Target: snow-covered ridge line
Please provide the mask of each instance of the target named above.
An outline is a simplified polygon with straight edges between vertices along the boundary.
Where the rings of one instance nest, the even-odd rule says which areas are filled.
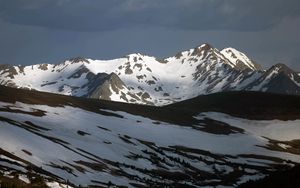
[[[257,64],[243,53],[233,48],[226,48],[220,51],[208,44],[204,44],[195,48],[178,53],[174,56],[160,60],[154,57],[143,55],[139,53],[131,54],[121,58],[110,60],[96,60],[81,58],[74,58],[59,64],[40,64],[28,66],[10,66],[0,65],[0,84],[15,87],[42,91],[66,95],[86,97],[132,103],[155,105],[164,105],[188,99],[200,95],[232,90],[249,90],[293,94],[299,94],[300,76],[291,70],[280,65],[277,65],[278,70],[274,72],[262,70],[260,65]],[[281,85],[277,85],[278,81]]]

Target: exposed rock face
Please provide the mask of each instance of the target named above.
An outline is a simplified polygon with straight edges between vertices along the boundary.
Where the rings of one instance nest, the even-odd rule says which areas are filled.
[[[15,77],[13,76],[18,74],[16,70],[13,66],[7,64],[1,65],[0,63],[0,68],[1,74],[6,74],[6,76],[12,79]]]
[[[191,56],[199,56],[199,58],[202,54],[205,58],[209,52],[213,52],[214,48],[209,44],[204,44],[198,47],[194,48],[193,53],[192,52]]]
[[[110,96],[112,95],[112,91],[118,94],[119,94],[120,90],[124,89],[126,87],[124,83],[122,81],[116,74],[112,73],[108,75],[109,74],[100,74],[102,73],[95,75],[94,81],[92,81],[92,83],[89,87],[89,97],[92,98],[100,99],[111,100]]]
[[[69,60],[70,62],[75,63],[80,63],[83,62],[88,63],[90,62],[86,59],[82,57],[75,57],[77,58],[73,58]]]
[[[285,65],[283,64],[276,64],[266,71],[262,73],[262,75],[256,80],[247,86],[245,89],[250,90],[254,90],[254,91],[258,90],[260,91],[276,93],[287,94],[299,95],[300,85],[300,76],[295,72]]]
[[[39,69],[43,70],[47,70],[48,68],[48,64],[40,64],[39,67]]]
[[[288,75],[283,72],[281,72],[273,78],[265,87],[266,89],[267,87],[266,92],[277,93],[283,94],[298,95],[300,94],[300,87],[292,81]]]

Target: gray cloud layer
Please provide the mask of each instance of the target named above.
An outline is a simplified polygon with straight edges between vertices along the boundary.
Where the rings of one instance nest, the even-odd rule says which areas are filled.
[[[11,0],[7,1],[3,0],[0,3],[1,17],[4,21],[17,24],[34,25],[50,28],[61,29],[87,31],[96,31],[109,30],[139,25],[142,26],[158,26],[182,29],[203,30],[212,30],[216,29],[227,30],[237,30],[248,31],[263,30],[278,24],[282,19],[286,18],[299,16],[300,1],[296,0],[289,0],[285,1],[281,0],[215,0],[111,0],[105,1],[83,0]]]
[[[96,0],[0,0],[0,55],[1,63],[22,64],[27,64],[47,62],[58,62],[66,58],[82,55],[88,57],[100,59],[105,59],[117,57],[134,52],[139,52],[162,57],[173,55],[178,51],[196,46],[204,42],[208,42],[219,48],[231,46],[245,52],[266,67],[279,62],[285,63],[300,71],[300,57],[299,53],[300,47],[300,0],[294,0]]]

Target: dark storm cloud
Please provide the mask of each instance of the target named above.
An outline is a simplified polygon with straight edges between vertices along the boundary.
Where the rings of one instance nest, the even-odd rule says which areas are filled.
[[[119,1],[114,0],[104,1],[94,1],[84,0],[80,1],[56,0],[38,0],[34,1],[16,0],[11,1],[3,1],[0,5],[2,11],[1,17],[4,21],[15,24],[26,25],[39,26],[56,29],[77,30],[86,30],[86,31],[114,29],[118,27],[122,27],[123,23],[114,18],[116,16],[111,15],[113,10],[114,5]]]
[[[294,0],[220,0],[110,0],[106,1],[84,0],[11,0],[0,0],[0,18],[5,21],[11,23],[25,25],[33,25],[56,29],[87,31],[97,31],[118,29],[126,27],[156,26],[179,29],[202,30],[233,30],[250,31],[263,30],[272,27],[277,24],[283,19],[299,16],[300,0]]]

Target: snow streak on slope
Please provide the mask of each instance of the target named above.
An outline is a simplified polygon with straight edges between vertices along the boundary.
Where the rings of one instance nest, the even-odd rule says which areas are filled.
[[[23,67],[21,66],[8,66],[0,65],[0,84],[3,85],[30,89],[74,96],[78,96],[132,103],[146,104],[151,105],[164,105],[183,100],[195,97],[200,95],[232,90],[248,90],[292,94],[300,94],[300,76],[291,70],[285,71],[289,68],[284,68],[277,66],[279,70],[272,68],[267,71],[262,71],[260,66],[254,62],[243,53],[231,48],[227,48],[220,51],[208,44],[204,44],[193,49],[181,52],[174,56],[161,60],[154,57],[138,54],[131,54],[122,58],[111,60],[96,60],[80,58],[72,59],[58,65],[44,64]],[[286,75],[279,75],[286,72]]]
[[[260,177],[279,167],[289,166],[300,162],[299,153],[293,152],[293,141],[300,133],[299,120],[291,121],[253,121],[233,117],[225,114],[209,112],[200,114],[196,117],[200,122],[191,127],[183,127],[178,125],[155,121],[148,118],[122,112],[99,109],[98,113],[92,112],[69,106],[53,107],[42,105],[33,105],[17,102],[13,104],[0,102],[0,141],[1,149],[25,161],[71,182],[77,185],[105,185],[112,184],[133,187],[141,185],[153,186],[172,185],[182,186],[187,184],[197,186],[237,185],[245,180]],[[207,132],[200,127],[217,125],[216,130],[225,126],[230,127],[230,132]],[[0,165],[6,165],[3,159],[8,156],[0,156]],[[19,166],[8,166],[12,170]]]
[[[235,67],[239,69],[248,69],[246,68],[253,70],[253,71],[262,69],[261,66],[255,63],[250,59],[243,53],[233,48],[226,48],[221,51],[221,52],[228,60],[234,64],[234,68]]]

